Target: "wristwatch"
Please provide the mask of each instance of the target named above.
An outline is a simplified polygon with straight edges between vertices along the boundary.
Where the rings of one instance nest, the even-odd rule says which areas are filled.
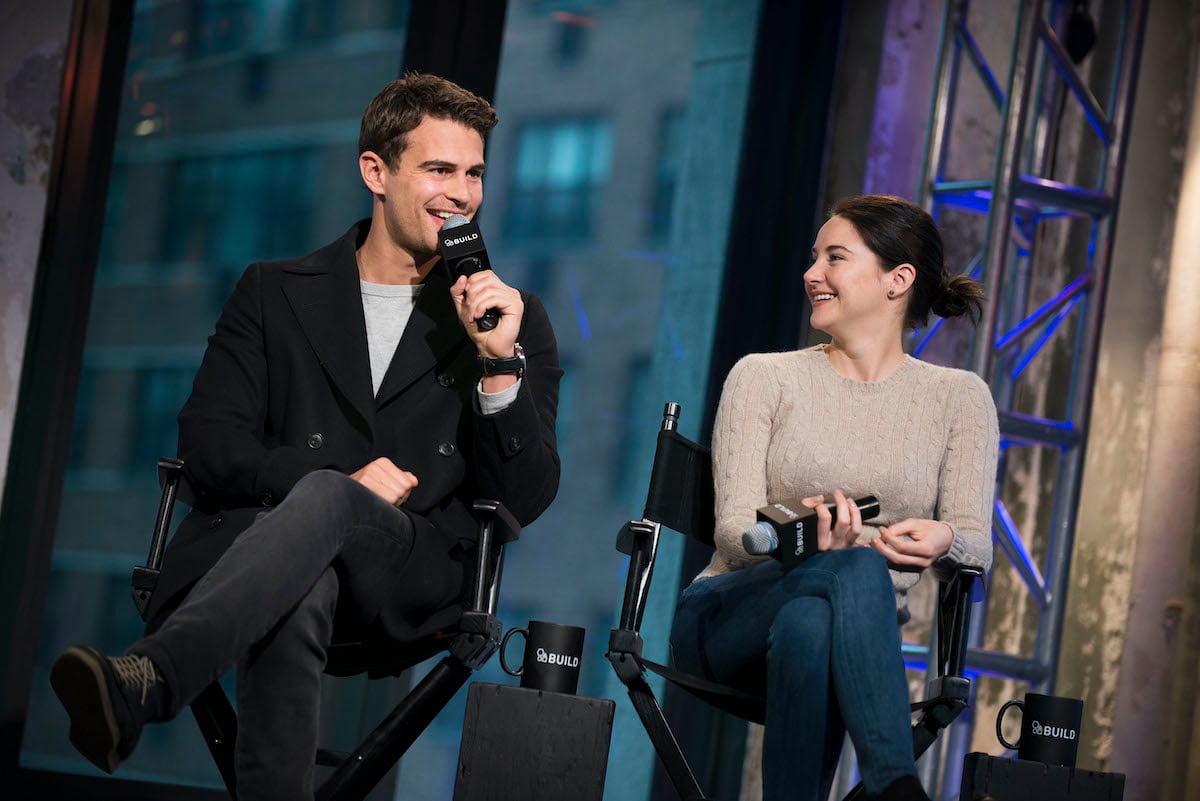
[[[518,343],[514,343],[514,356],[502,358],[490,358],[480,355],[475,356],[481,373],[484,377],[496,375],[514,375],[518,378],[522,377],[526,368],[526,358],[522,346]]]

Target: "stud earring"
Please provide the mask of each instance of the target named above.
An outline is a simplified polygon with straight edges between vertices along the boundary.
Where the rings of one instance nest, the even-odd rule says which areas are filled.
[[[889,289],[886,295],[890,298],[894,298],[895,296],[895,290],[893,289]]]

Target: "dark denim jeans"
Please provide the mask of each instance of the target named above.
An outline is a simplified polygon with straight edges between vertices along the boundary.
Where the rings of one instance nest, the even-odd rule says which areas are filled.
[[[908,691],[901,652],[893,586],[883,556],[869,548],[855,548],[818,553],[788,572],[775,560],[692,583],[679,597],[671,638],[672,654],[676,667],[729,685],[759,692],[766,686],[767,708],[763,763],[764,801],[826,801],[845,730],[854,742],[866,791],[873,796],[902,775],[916,775],[912,746]]]
[[[279,506],[261,516],[241,534],[158,630],[128,650],[151,657],[170,691],[171,714],[177,713],[225,670],[237,665],[239,727],[235,754],[239,801],[312,801],[313,767],[319,724],[320,682],[335,623],[366,628],[373,623],[374,613],[358,607],[359,598],[378,596],[387,583],[400,584],[414,544],[414,526],[408,514],[392,506],[344,474],[322,470],[302,478]],[[457,596],[462,570],[448,556],[444,572],[436,565],[422,566],[422,591]]]

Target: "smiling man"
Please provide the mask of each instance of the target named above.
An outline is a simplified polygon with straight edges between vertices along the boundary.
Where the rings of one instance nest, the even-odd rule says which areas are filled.
[[[71,718],[71,741],[93,764],[110,773],[131,753],[145,724],[172,718],[224,670],[237,666],[239,722],[236,758],[238,799],[312,799],[321,676],[327,646],[337,637],[382,635],[401,640],[417,639],[456,622],[476,529],[468,505],[476,497],[499,498],[524,526],[544,512],[556,493],[560,471],[554,432],[560,371],[554,335],[540,299],[507,286],[490,270],[451,280],[437,255],[438,231],[451,213],[473,218],[482,201],[485,138],[498,119],[488,102],[439,77],[411,74],[386,86],[366,108],[361,127],[359,169],[373,200],[372,215],[332,243],[300,259],[250,265],[223,310],[179,421],[179,453],[198,502],[171,541],[149,615],[148,635],[121,656],[107,656],[86,645],[62,653],[51,671],[51,683]],[[496,328],[482,331],[475,321],[491,308],[501,313]]]

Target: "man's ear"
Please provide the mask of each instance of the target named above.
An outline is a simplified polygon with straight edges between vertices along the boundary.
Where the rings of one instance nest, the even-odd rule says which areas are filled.
[[[893,290],[896,296],[902,296],[910,289],[915,281],[916,273],[915,267],[909,263],[902,263],[893,269],[888,273],[889,285],[889,290]]]
[[[374,195],[384,195],[383,176],[388,170],[387,165],[379,155],[372,151],[365,151],[360,154],[359,161],[360,172],[365,185]]]

